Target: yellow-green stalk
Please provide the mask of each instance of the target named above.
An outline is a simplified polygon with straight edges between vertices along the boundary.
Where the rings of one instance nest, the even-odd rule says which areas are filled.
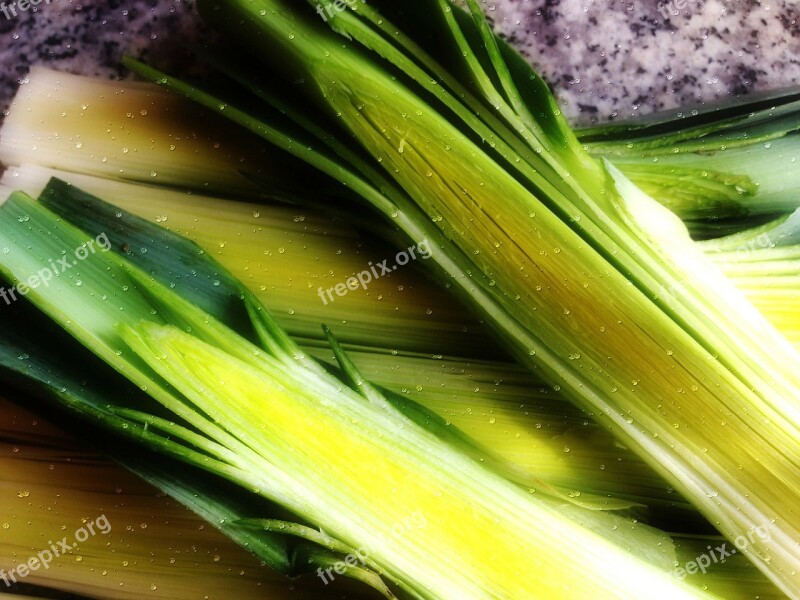
[[[129,424],[118,433],[135,437],[171,456],[220,475],[280,505],[333,539],[332,544],[366,555],[365,564],[412,595],[423,598],[484,598],[489,596],[551,599],[636,598],[643,586],[657,599],[712,598],[672,577],[664,568],[673,562],[665,538],[598,511],[573,508],[556,498],[522,489],[469,458],[394,408],[383,394],[364,380],[331,338],[331,342],[352,389],[311,362],[252,297],[243,294],[260,342],[254,345],[114,252],[93,254],[82,261],[79,281],[71,274],[46,287],[37,287],[27,297],[38,309],[61,324],[78,341],[168,410],[175,420],[166,420],[120,398],[100,410]],[[0,208],[0,243],[11,250],[1,258],[3,276],[16,282],[57,248],[79,244],[86,234],[18,192]],[[307,537],[321,536],[311,529],[289,529]]]
[[[258,56],[276,76],[304,83],[294,121],[325,147],[301,143],[270,114],[252,115],[221,99],[129,60],[137,71],[225,115],[349,187],[412,240],[428,239],[436,249],[428,265],[493,327],[520,361],[537,369],[667,478],[731,541],[766,526],[770,536],[756,538],[747,548],[747,556],[790,596],[800,596],[800,521],[793,508],[800,496],[800,354],[692,244],[682,223],[608,165],[597,164],[580,146],[548,91],[518,56],[493,37],[475,2],[468,2],[472,18],[446,2],[397,6],[381,3],[382,12],[428,11],[422,27],[440,32],[437,42],[449,45],[444,57],[460,65],[463,84],[451,80],[430,55],[397,34],[395,25],[369,5],[352,7],[327,24],[319,21],[312,8],[279,0],[199,2],[202,13],[244,46],[247,57]],[[245,75],[237,78],[273,105],[258,81]],[[311,112],[327,125],[322,134],[307,119]]]
[[[30,412],[0,398],[0,465],[3,475],[0,484],[0,570],[0,590],[15,590],[18,584],[40,586],[89,597],[124,600],[147,599],[193,600],[201,597],[211,599],[318,598],[319,588],[314,579],[291,581],[263,567],[257,559],[196,516],[143,481]],[[46,551],[42,556],[48,562],[45,569],[39,561],[23,578],[13,569]],[[79,546],[61,556],[53,556],[52,545],[66,536],[66,544]],[[74,537],[76,531],[92,523],[94,534],[78,545]]]
[[[165,215],[160,215],[155,219],[158,220],[162,220],[163,222],[163,216]],[[168,222],[167,224],[169,224]]]
[[[205,188],[228,194],[256,191],[256,187],[240,174],[242,170],[263,171],[263,163],[256,164],[254,157],[259,156],[259,144],[250,137],[233,133],[216,118],[145,84],[129,81],[123,83],[61,73],[35,65],[19,89],[3,125],[0,143],[0,163],[11,165],[31,163],[124,180],[155,181],[171,186]],[[48,106],[47,111],[39,112],[37,106]]]
[[[317,323],[328,320],[331,307],[312,295],[362,270],[374,256],[363,255],[364,245],[351,226],[306,209],[266,207],[258,199],[260,187],[248,182],[241,172],[255,175],[269,167],[262,148],[248,138],[222,127],[217,119],[181,97],[164,92],[158,85],[140,82],[100,80],[34,66],[19,91],[0,130],[0,161],[11,167],[25,165],[24,173],[12,168],[3,176],[1,198],[18,188],[37,196],[50,176],[58,176],[100,196],[132,199],[122,206],[146,218],[156,219],[201,243],[267,302],[281,323],[296,335],[317,336]],[[370,333],[379,323],[398,347],[447,353],[451,341],[464,352],[487,343],[482,336],[474,343],[467,339],[479,335],[473,318],[433,286],[403,270],[384,280],[375,280],[363,294],[336,298],[336,314],[348,313],[341,337],[347,341],[348,331]],[[774,293],[773,273],[763,269],[752,279],[736,265],[744,261],[744,252],[764,249],[758,239],[754,247],[734,248],[726,255],[708,250],[711,257],[769,320],[796,344],[800,343],[800,318],[794,319],[791,291]],[[92,179],[91,174],[104,179],[162,185],[176,185],[196,192],[192,199],[160,189],[121,186]],[[441,345],[438,350],[415,338],[418,330],[427,330],[428,319],[433,316]],[[221,198],[236,192],[243,201],[221,206],[208,195]],[[307,282],[297,286],[295,260],[303,260]],[[197,221],[191,221],[188,206],[194,203]],[[273,259],[260,270],[256,259]],[[414,301],[416,297],[430,298],[424,306]],[[153,163],[160,165],[155,177],[151,176]],[[280,271],[280,265],[288,265],[292,272]],[[437,305],[448,309],[430,314]],[[29,169],[38,165],[52,170]],[[327,245],[318,245],[324,235]],[[458,335],[466,327],[468,336]]]
[[[449,300],[413,271],[396,273],[375,285],[382,299],[376,301],[372,285],[365,293],[351,294],[334,304],[323,306],[314,295],[316,280],[328,272],[342,279],[357,271],[366,248],[356,232],[306,210],[300,220],[295,209],[220,199],[34,167],[10,168],[0,183],[0,189],[11,184],[37,196],[54,175],[97,195],[118,198],[118,206],[193,239],[250,287],[289,331],[308,340],[308,350],[331,363],[332,354],[310,341],[317,337],[315,322],[337,323],[337,333],[363,351],[352,351],[353,360],[374,382],[408,395],[531,475],[568,491],[578,500],[595,495],[654,506],[684,504],[670,486],[590,420],[564,402],[563,396],[547,387],[525,369],[507,363],[456,356],[486,343],[476,323],[454,341],[445,334],[457,328],[448,321],[460,318]],[[393,345],[387,350],[376,346],[375,330],[380,330]],[[410,348],[413,352],[396,352],[397,346]],[[400,279],[400,285],[385,286]]]

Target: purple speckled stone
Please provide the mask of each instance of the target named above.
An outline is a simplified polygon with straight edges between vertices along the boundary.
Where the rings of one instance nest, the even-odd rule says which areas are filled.
[[[127,76],[119,61],[126,54],[152,59],[160,65],[182,70],[191,64],[190,46],[203,34],[192,0],[50,0],[42,0],[39,5],[26,11],[17,10],[17,16],[9,19],[0,11],[0,104],[4,110],[30,64],[44,64],[56,69],[80,74],[119,78]],[[10,0],[4,0],[7,7]]]
[[[594,122],[754,91],[800,83],[800,7],[793,0],[668,0],[495,0],[484,5],[500,31],[527,55],[556,92],[568,116],[575,122]],[[175,71],[185,70],[191,63],[188,48],[203,35],[191,0],[49,0],[8,20],[0,11],[0,108],[4,108],[31,63],[43,63],[67,71],[111,77],[126,77],[119,65],[120,57],[126,53],[150,59]]]
[[[498,28],[532,63],[553,88],[570,120],[585,123],[621,118],[763,90],[800,84],[800,4],[794,0],[668,0],[499,0],[486,5]]]

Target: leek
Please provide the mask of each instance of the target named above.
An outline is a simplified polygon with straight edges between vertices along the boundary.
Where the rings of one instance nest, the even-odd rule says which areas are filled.
[[[129,186],[126,184],[111,184],[111,188],[115,190],[114,196],[125,200],[133,207],[138,204],[138,211],[150,215],[156,214],[163,215],[174,213],[179,203],[173,201],[181,195],[174,193],[161,192],[152,188],[143,188],[139,191],[136,191],[135,186]],[[543,475],[542,465],[545,465],[544,474],[544,478],[553,481],[558,480],[558,476],[549,470],[554,463],[552,456],[529,458],[526,465],[533,469],[536,468],[537,474]],[[201,237],[206,232],[214,230],[210,225],[202,221],[202,215],[199,224],[196,219],[192,222],[187,219],[183,222],[187,224],[185,232],[180,224],[178,230],[184,233],[188,233],[193,230],[198,231]],[[591,453],[587,452],[582,453],[576,452],[571,456],[594,456],[589,463],[593,465],[602,460],[602,447],[607,447],[607,443],[604,441],[596,446]],[[13,182],[13,185],[18,185],[23,182],[22,188],[32,184],[25,180],[25,173],[11,171],[7,176],[6,182]],[[422,365],[422,362],[413,367],[409,366],[399,380],[395,377],[395,384],[401,389],[410,381],[409,374],[414,371],[418,371]],[[385,362],[378,361],[375,366],[374,371],[374,377],[381,378],[386,372],[384,368]],[[582,471],[581,475],[571,480],[573,482],[581,481],[586,475],[598,474],[597,468],[588,468]],[[77,183],[92,185],[91,180],[83,176],[71,175],[66,175],[67,179],[71,178]],[[758,285],[763,287],[766,275],[774,275],[774,273],[762,272],[757,280],[752,280],[754,285]],[[215,232],[216,239],[231,239],[228,234],[223,235],[218,229]],[[461,424],[458,419],[459,415],[451,409],[447,414],[456,418],[451,419],[457,424]],[[188,200],[195,200],[198,204],[202,201],[207,202],[212,199],[200,199],[196,195]],[[214,244],[212,238],[206,238],[209,249],[213,248]],[[456,381],[451,380],[448,383],[447,389],[452,389],[454,384],[458,385]],[[271,296],[274,302],[275,293],[275,289],[270,289],[270,294],[263,294],[266,296]],[[265,211],[267,208],[263,207],[253,207],[251,211],[256,212],[258,210]],[[367,365],[356,356],[356,362],[361,366]],[[575,439],[573,438],[569,443],[575,452]],[[105,187],[110,184],[105,183],[100,186],[99,182],[94,182],[94,186]],[[168,219],[164,216],[160,216],[154,220],[164,221]],[[584,479],[581,486],[584,490],[588,487]],[[464,424],[468,429],[472,429],[468,424],[470,420],[465,420]],[[306,312],[308,303],[302,307],[301,312]],[[41,172],[36,174],[41,182],[43,175]],[[42,187],[40,182],[38,190],[35,183],[33,189],[37,191]],[[456,408],[461,405],[456,401],[452,408]],[[417,397],[424,398],[424,394],[417,393]],[[518,444],[519,448],[523,449],[527,446]],[[499,428],[485,428],[484,426],[483,431]],[[240,214],[244,215],[248,211],[244,210]],[[494,421],[498,418],[492,415],[492,420]],[[239,233],[233,233],[233,236],[242,235]],[[231,209],[235,207],[235,204],[230,204]],[[731,276],[736,277],[736,273],[731,273]],[[174,217],[170,217],[170,218],[174,224]],[[495,366],[491,368],[495,370],[499,367]],[[40,155],[33,154],[33,158]],[[309,323],[313,322],[313,319],[309,319]],[[730,261],[738,264],[736,260]],[[478,436],[480,439],[480,431],[478,431]],[[247,241],[252,244],[252,239]],[[489,372],[485,377],[489,378]],[[736,259],[738,255],[731,258]],[[522,462],[525,463],[524,456]],[[189,184],[188,180],[184,183]],[[246,243],[241,245],[245,247]],[[399,361],[402,359],[393,359]],[[451,395],[448,393],[442,395]],[[199,180],[195,179],[195,183]],[[113,187],[117,185],[121,187]],[[186,200],[182,203],[186,204]],[[364,357],[369,359],[369,356]]]
[[[482,346],[484,338],[473,333],[450,344],[442,333],[447,326],[437,316],[448,314],[446,301],[437,311],[436,296],[426,297],[424,281],[405,281],[403,294],[395,298],[401,315],[408,315],[410,300],[428,308],[432,318],[421,323],[405,316],[397,328],[415,331],[414,353],[376,347],[373,333],[352,329],[361,314],[371,309],[371,299],[364,297],[353,309],[346,305],[329,306],[344,337],[351,340],[353,360],[373,381],[398,394],[411,395],[434,414],[470,434],[483,449],[492,448],[494,452],[481,451],[481,461],[493,454],[508,477],[528,487],[541,479],[558,488],[577,504],[614,508],[646,505],[653,514],[679,511],[692,521],[687,504],[641,461],[613,443],[607,434],[524,370],[516,366],[479,359],[422,354],[426,348],[459,352]],[[172,224],[181,233],[190,233],[223,263],[251,284],[255,294],[271,307],[280,307],[287,296],[298,309],[285,314],[288,329],[298,335],[307,332],[304,324],[311,321],[317,304],[293,296],[293,286],[281,286],[271,261],[264,263],[264,282],[276,281],[274,286],[257,285],[262,258],[258,248],[274,235],[284,236],[295,223],[292,213],[275,206],[253,205],[242,211],[224,201],[64,173],[64,177],[93,191],[114,194],[120,199],[119,206],[148,217],[152,223]],[[52,171],[26,168],[7,172],[9,180],[34,194],[42,190]],[[292,254],[294,246],[290,237],[286,253],[273,255],[287,275],[304,271],[308,262]],[[106,230],[120,226],[116,211],[106,219],[90,206],[81,210],[82,218],[91,218],[92,230]],[[319,248],[318,255],[327,256],[333,271],[347,273],[341,266],[340,240],[333,246]],[[336,358],[314,338],[318,336],[303,338],[306,350],[333,365]],[[218,213],[224,209],[230,217],[242,216],[229,236],[220,237]],[[259,227],[255,240],[246,235],[254,224],[268,223],[275,219],[275,227]],[[212,218],[203,219],[202,202],[213,202]],[[151,242],[134,249],[150,249],[141,259],[155,256]],[[304,234],[304,246],[314,247],[308,234]],[[220,250],[217,239],[231,240]],[[157,261],[147,264],[152,268],[165,268]],[[143,239],[153,239],[149,229]],[[192,226],[184,232],[184,222]],[[251,211],[260,212],[256,220]]]
[[[800,489],[797,446],[800,358],[793,347],[690,242],[684,226],[608,164],[597,163],[585,152],[561,117],[549,92],[523,61],[491,34],[475,3],[469,2],[471,16],[445,2],[392,4],[356,5],[325,25],[308,9],[276,0],[241,2],[200,2],[206,17],[278,74],[304,83],[287,87],[297,125],[289,128],[265,109],[253,115],[237,107],[235,95],[204,92],[130,60],[137,71],[212,108],[349,187],[413,240],[428,239],[437,247],[430,264],[449,286],[478,310],[520,361],[539,370],[670,481],[731,541],[764,525],[770,535],[749,545],[746,555],[788,595],[800,598],[797,548],[800,525],[792,507]],[[303,109],[315,111],[328,133],[324,136],[313,126],[301,140]],[[442,70],[424,49],[427,34],[443,47]],[[420,44],[409,41],[394,20],[419,33]],[[235,77],[259,93],[261,84],[232,69]],[[413,15],[429,15],[424,24]]]
[[[314,171],[286,164],[286,157],[225,126],[214,116],[150,84],[129,81],[115,82],[57,72],[35,65],[21,86],[0,131],[0,162],[9,165],[34,164],[84,174],[186,188],[213,194],[256,197],[261,191],[277,198],[319,202],[332,209],[329,199],[339,198],[336,186],[314,179]],[[747,228],[755,218],[793,210],[797,207],[795,175],[796,123],[773,115],[777,106],[793,115],[798,103],[795,89],[739,102],[733,107],[710,105],[699,110],[662,113],[626,124],[615,124],[578,131],[578,137],[592,155],[607,158],[636,184],[685,220],[692,231],[703,237],[732,227]],[[758,135],[758,128],[768,128],[768,135]],[[353,214],[341,215],[352,221]]]
[[[703,221],[722,222],[718,226],[740,227],[760,216],[791,212],[797,208],[799,183],[795,166],[800,125],[800,97],[797,88],[739,99],[734,104],[724,103],[660,113],[631,122],[600,126],[577,132],[590,153],[607,158],[641,188],[688,222],[691,229],[701,235],[706,235]]]
[[[129,260],[112,252],[89,255],[81,264],[79,272],[32,290],[26,299],[174,415],[168,420],[146,403],[120,397],[114,404],[96,405],[74,398],[66,404],[163,453],[226,478],[277,503],[326,532],[322,544],[339,550],[367,548],[369,566],[417,597],[487,597],[594,598],[600,588],[606,597],[633,598],[644,584],[666,599],[712,597],[692,589],[661,570],[672,563],[661,536],[601,512],[566,507],[562,501],[522,490],[452,448],[395,408],[379,389],[368,384],[332,338],[332,344],[352,390],[330,376],[296,347],[252,295],[244,294],[252,342],[184,299],[190,285],[200,286],[196,295],[205,304],[206,281],[201,270],[196,281],[183,281],[174,273],[158,273],[156,280]],[[13,281],[48,264],[44,257],[64,247],[77,247],[88,235],[65,220],[82,221],[79,206],[62,204],[69,195],[63,186],[54,185],[47,202],[64,210],[57,215],[17,192],[0,209],[3,247],[2,274]],[[411,508],[425,516],[425,525],[393,536],[393,527],[407,517]],[[286,535],[301,535],[308,543],[320,542],[310,529],[285,526]],[[232,306],[220,317],[248,331],[242,315]],[[94,201],[90,211],[113,212]],[[230,281],[225,272],[217,271],[220,281]],[[171,281],[174,291],[157,280]],[[646,561],[634,556],[634,545]]]
[[[50,587],[82,596],[119,599],[170,598],[190,600],[200,588],[208,598],[263,598],[267,595],[286,596],[294,588],[293,598],[315,598],[319,588],[313,580],[291,582],[261,567],[258,560],[157,490],[100,455],[96,454],[28,411],[1,400],[3,420],[0,430],[3,478],[0,488],[3,513],[0,565],[10,587],[0,579],[0,589],[7,591]],[[49,546],[46,542],[68,535],[102,514],[106,517],[109,532],[92,537],[70,553],[53,559],[47,569],[39,568],[13,584],[8,571]],[[193,591],[185,586],[187,576],[198,582]],[[30,405],[31,398],[19,398]]]
[[[136,404],[147,404],[146,395],[114,371],[103,370],[100,362],[62,331],[47,322],[26,302],[17,301],[0,311],[4,336],[0,351],[0,373],[6,382],[16,387],[23,386],[38,397],[64,405],[102,424],[127,431],[131,424],[109,411],[109,398]],[[269,512],[272,505],[250,497],[232,494],[231,488],[197,470],[179,469],[163,455],[156,460],[150,455],[132,451],[118,443],[106,444],[106,452],[125,466],[183,503],[256,555],[266,564],[283,574],[295,576],[336,560],[333,550],[315,543],[289,539],[284,534],[250,529],[239,524],[243,517],[253,513]],[[202,299],[216,315],[230,310],[227,295],[214,294],[221,282],[217,273],[206,268],[202,279],[198,279],[198,270],[187,270],[183,278],[189,294]],[[180,238],[174,237],[163,254],[170,258],[175,268],[164,272],[173,273],[184,268],[181,260],[188,255],[177,251],[181,247],[194,257],[197,246],[181,244]],[[353,568],[346,576],[366,581],[378,589],[385,589],[376,575]],[[158,447],[158,440],[146,428],[129,431]],[[66,210],[77,216],[83,206],[76,201]],[[114,230],[118,232],[121,222],[113,210],[109,215],[114,221]],[[241,322],[242,314],[232,311],[231,322]],[[78,279],[76,283],[81,286],[84,280]],[[193,284],[202,284],[198,290]]]
[[[340,304],[324,307],[330,322],[338,322],[337,331],[359,351],[350,351],[354,361],[371,380],[396,392],[413,395],[418,401],[518,467],[585,500],[593,495],[683,511],[686,504],[631,453],[617,446],[582,413],[565,404],[560,394],[548,389],[518,366],[474,359],[472,350],[486,346],[486,340],[473,325],[463,337],[450,342],[448,321],[444,321],[450,304],[419,279],[403,280],[404,293],[395,295],[392,310],[381,327],[391,339],[397,330],[414,332],[415,338],[401,344],[407,338],[392,339],[393,349],[376,351],[371,328],[357,326],[365,314],[378,310],[367,295],[350,297],[356,305]],[[10,169],[2,181],[38,196],[52,175],[59,176],[96,194],[117,197],[119,206],[190,237],[246,283],[292,334],[305,340],[304,347],[314,355],[333,364],[333,356],[315,342],[314,322],[326,317],[313,294],[314,285],[299,286],[304,293],[297,294],[297,274],[320,262],[295,253],[300,240],[304,249],[314,248],[313,257],[325,258],[325,270],[350,275],[359,263],[349,261],[347,253],[341,251],[344,239],[358,239],[355,233],[343,230],[329,245],[309,213],[304,214],[302,234],[296,232],[296,211],[274,206],[238,203],[44,169]],[[284,254],[273,252],[269,262],[263,262],[261,248],[271,245],[274,237],[286,238]],[[469,352],[469,360],[438,355],[433,359],[416,354],[443,351],[450,354]],[[421,321],[410,318],[414,305],[425,306],[430,319]],[[775,278],[765,276],[758,281],[757,290],[768,290]],[[217,215],[224,210],[232,224],[223,228]],[[783,323],[791,331],[800,332],[799,324]],[[397,313],[402,318],[394,328],[390,318]],[[404,346],[414,353],[397,351]],[[95,230],[109,225],[96,223]],[[227,240],[221,249],[219,240]]]
[[[266,161],[263,143],[253,136],[232,132],[213,114],[198,110],[152,86],[138,82],[120,83],[60,73],[35,65],[18,90],[8,118],[4,121],[0,155],[0,162],[10,166],[33,162],[49,167],[57,165],[68,170],[125,180],[158,182],[164,186],[190,187],[232,195],[257,193],[258,188],[250,179],[256,175],[263,181],[279,182],[299,168],[303,171],[298,179],[306,182],[311,190],[321,182],[295,161],[272,152]],[[40,102],[47,106],[50,119],[42,119],[34,108]],[[156,153],[160,158],[156,166],[152,159]]]
[[[375,361],[365,354],[373,379],[397,390],[414,390],[418,399],[457,426],[467,429],[473,436],[528,471],[577,494],[610,494],[654,506],[663,501],[674,502],[659,479],[649,481],[634,459],[618,448],[609,456],[607,439],[588,429],[582,416],[569,421],[570,433],[563,430],[564,414],[570,411],[557,403],[545,412],[527,404],[537,383],[500,365],[487,366],[485,374],[472,373],[461,396],[453,393],[463,385],[458,378],[448,378],[444,393],[435,396],[425,393],[443,365],[433,365],[427,374],[424,360],[402,367],[403,357]],[[272,255],[283,260],[272,261],[259,276],[260,248],[273,246],[272,237],[282,238],[292,230],[302,231],[304,252],[312,248],[311,255],[325,258],[324,271],[350,274],[358,269],[358,261],[342,263],[341,243],[353,234],[338,226],[332,247],[309,246],[311,233],[327,230],[330,238],[333,224],[315,220],[306,213],[299,219],[292,210],[253,204],[230,203],[223,209],[219,201],[141,186],[110,182],[58,171],[26,168],[7,172],[2,182],[38,195],[51,175],[60,176],[98,194],[119,198],[120,205],[191,236],[251,286],[255,293],[275,311],[281,323],[295,335],[315,337],[316,324],[332,309],[308,301],[309,294],[295,284],[297,271],[305,271],[310,260],[298,265],[297,244],[290,237],[278,253],[273,247]],[[412,347],[419,351],[435,352],[450,348],[458,352],[486,346],[483,337],[474,338],[476,332],[451,343],[442,334],[447,326],[441,318],[453,310],[421,281],[402,281],[402,287],[422,299],[434,321],[413,321],[404,316],[396,328],[391,325],[400,303],[402,316],[410,308],[408,292],[395,296],[391,311],[380,311],[385,303],[363,303],[351,310],[339,303],[335,311],[342,324],[337,328],[342,337],[362,346],[372,343],[369,333],[378,325],[389,334],[395,347]],[[93,81],[42,70],[28,84],[36,88],[58,90],[59,105],[78,109]],[[476,381],[482,391],[488,382],[502,379],[504,401],[497,402],[471,391]],[[11,114],[37,112],[46,130],[49,121],[45,106],[26,106],[22,95]],[[771,317],[770,307],[778,317],[794,314],[770,296],[771,301],[757,305]],[[136,125],[146,129],[146,134],[135,131],[136,137],[153,139],[173,128],[148,128],[142,119]],[[426,339],[436,339],[435,345],[413,341],[410,346],[398,332],[424,333]],[[779,324],[786,335],[800,330],[792,318]],[[232,228],[223,227],[217,216],[223,210],[237,224]],[[771,283],[761,277],[757,282],[756,302]],[[378,287],[378,298],[391,298],[391,289]],[[375,319],[361,329],[356,323],[374,314]],[[75,165],[69,158],[59,158],[57,166]],[[191,165],[175,163],[178,172],[187,172]],[[70,77],[81,80],[82,85],[64,85]],[[623,464],[625,473],[611,476]],[[105,91],[109,84],[100,81],[100,89]],[[355,360],[363,368],[362,353]],[[57,156],[67,157],[67,146]],[[202,170],[193,176],[199,183]],[[399,374],[387,380],[386,373]],[[509,376],[520,383],[511,385]],[[171,171],[162,171],[169,180]],[[91,128],[83,138],[91,138]],[[466,367],[452,365],[460,371]]]
[[[189,235],[217,257],[265,301],[285,328],[298,337],[316,337],[318,325],[331,309],[311,302],[306,291],[294,284],[296,242],[276,245],[270,242],[292,232],[337,239],[339,245],[355,235],[349,228],[330,220],[255,204],[258,194],[231,184],[237,169],[260,173],[259,159],[266,151],[251,143],[243,143],[210,116],[191,108],[191,104],[150,84],[98,80],[35,67],[21,88],[0,131],[0,155],[8,165],[37,165],[54,169],[9,169],[2,178],[0,198],[22,188],[36,197],[52,175],[70,181],[97,195],[119,198],[122,206],[143,216],[172,220],[168,223],[185,235]],[[354,296],[345,297],[336,308],[342,320],[338,335],[345,342],[367,344],[372,330],[380,325],[397,348],[437,354],[452,348],[475,357],[490,344],[470,318],[423,281],[406,279],[403,271],[391,280],[402,279],[397,286],[386,286],[387,281],[374,281],[365,295],[381,301],[355,305],[345,313],[337,309],[353,304]],[[676,142],[687,138],[687,129],[702,139],[708,132],[706,112],[736,122],[752,123],[750,112],[792,102],[796,96],[788,91],[729,106],[706,108],[697,115],[668,113],[627,125],[606,126],[580,132],[582,139],[604,139],[648,132],[651,140],[666,144],[652,132],[678,127],[678,131],[665,139]],[[711,256],[767,318],[796,344],[800,330],[791,310],[791,292],[783,279],[776,294],[770,272],[762,269],[758,279],[738,277],[734,263],[746,253],[768,249],[760,239],[728,256]],[[327,248],[303,244],[304,265],[316,261],[320,268],[306,273],[323,284],[331,273],[353,274],[363,267],[366,258],[358,258],[361,241],[351,248]],[[88,177],[87,172],[110,178],[173,185],[194,190],[195,211],[168,216],[177,206],[188,206],[192,199],[150,187],[129,188]],[[237,221],[229,227],[218,219],[216,200],[196,196],[216,190],[239,190],[249,204],[232,203],[227,206],[228,219]],[[97,150],[107,145],[108,131],[124,131],[128,152],[116,152],[98,168]],[[258,276],[256,245],[272,256],[279,254],[287,261],[272,261],[263,278]],[[430,331],[421,314],[435,318],[435,348],[416,333]],[[409,293],[398,294],[399,288],[428,299],[426,306],[411,307]],[[686,186],[668,177],[664,181],[673,192],[684,193]],[[762,157],[775,156],[750,143],[742,147]],[[286,216],[273,227],[264,227],[269,213]],[[236,145],[239,155],[235,162],[223,149]],[[154,178],[148,161],[154,159],[160,166]],[[731,161],[738,167],[748,168],[748,162]],[[190,115],[173,121],[165,115]],[[701,226],[698,221],[688,221],[695,231]],[[80,136],[82,148],[75,148],[75,136]],[[787,178],[795,171],[781,167]],[[352,262],[338,261],[353,254]],[[257,235],[245,231],[251,224]],[[615,162],[629,176],[632,172]],[[62,134],[66,121],[69,135]],[[196,130],[201,123],[204,135]]]

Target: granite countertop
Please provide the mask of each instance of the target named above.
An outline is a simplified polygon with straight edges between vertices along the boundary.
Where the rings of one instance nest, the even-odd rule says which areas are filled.
[[[574,121],[585,123],[621,118],[753,92],[800,84],[800,4],[789,0],[498,0],[493,11],[498,28],[528,57],[554,89],[569,117]]]
[[[744,93],[800,83],[800,6],[788,0],[488,0],[485,5],[497,28],[528,56],[556,92],[571,120],[585,124]],[[148,58],[174,71],[192,63],[187,51],[192,42],[203,35],[191,0],[40,0],[38,5],[21,10],[30,0],[6,0],[0,7],[0,107],[5,108],[30,64],[41,63],[67,71],[111,77],[127,77],[118,60],[126,53]]]

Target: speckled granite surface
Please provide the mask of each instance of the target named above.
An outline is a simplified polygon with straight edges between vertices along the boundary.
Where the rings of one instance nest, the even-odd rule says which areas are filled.
[[[793,0],[563,0],[497,0],[493,15],[499,29],[523,51],[554,88],[568,115],[583,122],[633,116],[638,113],[693,104],[731,95],[800,84],[800,3]]]
[[[149,56],[164,65],[171,64],[177,68],[190,63],[188,46],[201,35],[200,20],[195,14],[193,0],[49,0],[40,0],[39,5],[26,11],[17,10],[17,16],[8,19],[0,9],[0,106],[5,109],[19,82],[25,75],[31,63],[47,64],[53,68],[81,74],[117,77],[126,75],[118,63],[123,55]],[[0,0],[8,6],[14,0]]]
[[[572,121],[587,122],[625,116],[737,94],[800,83],[800,4],[789,0],[621,0],[491,0],[485,4],[498,29],[525,52],[556,91]],[[0,106],[4,108],[28,65],[39,61],[63,70],[111,77],[124,75],[117,64],[123,52],[144,56],[156,49],[160,63],[187,64],[184,42],[201,36],[191,0],[49,0],[41,0],[38,6],[0,17]]]

